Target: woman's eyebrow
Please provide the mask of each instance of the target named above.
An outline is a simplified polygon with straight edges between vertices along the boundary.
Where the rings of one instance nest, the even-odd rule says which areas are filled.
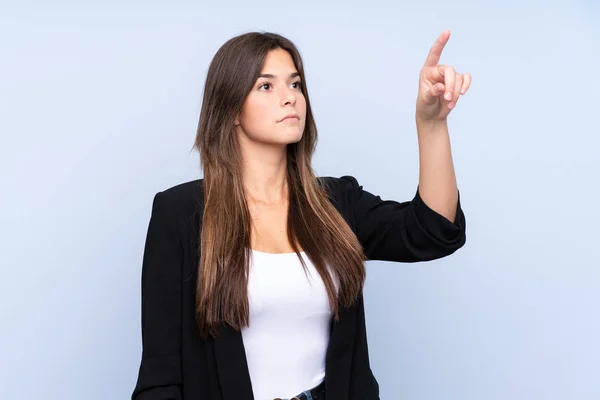
[[[260,73],[259,78],[264,78],[275,79],[277,76],[273,74],[261,74]],[[291,74],[290,74],[289,78],[294,78],[299,76],[300,75],[299,72],[295,72]]]

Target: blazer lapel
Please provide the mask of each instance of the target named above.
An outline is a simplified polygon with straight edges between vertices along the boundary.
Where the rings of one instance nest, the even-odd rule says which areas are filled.
[[[349,389],[352,360],[354,349],[355,336],[357,319],[356,317],[357,307],[353,306],[340,310],[339,320],[333,323],[332,331],[326,355],[326,368],[325,387],[327,400],[347,400],[349,397]]]
[[[214,351],[217,368],[217,372],[223,395],[223,400],[254,400],[250,376],[248,370],[244,346],[241,332],[236,331],[226,324],[220,328],[218,336],[213,341]],[[197,217],[199,220],[194,222],[200,226],[198,233],[198,240],[196,244],[200,242],[201,223],[204,211],[203,179],[200,179],[198,184],[199,188],[197,192]]]
[[[241,332],[235,330],[228,326],[223,326],[220,330],[219,335],[214,340],[214,345],[217,369],[223,395],[223,400],[254,400],[253,395],[252,388]]]

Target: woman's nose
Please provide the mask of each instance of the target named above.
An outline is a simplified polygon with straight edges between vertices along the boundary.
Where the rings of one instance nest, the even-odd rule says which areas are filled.
[[[296,100],[296,94],[294,90],[289,88],[284,88],[281,95],[281,101],[283,105],[291,104],[295,104]]]

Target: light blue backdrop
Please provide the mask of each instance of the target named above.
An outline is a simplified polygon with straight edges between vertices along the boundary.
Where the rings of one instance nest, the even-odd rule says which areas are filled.
[[[441,61],[473,75],[473,86],[449,117],[454,158],[468,224],[468,244],[452,257],[427,264],[369,263],[366,293],[367,320],[373,369],[380,382],[382,400],[600,399],[600,264],[598,253],[600,234],[600,130],[598,126],[600,82],[599,7],[594,1],[414,2],[275,3],[231,1],[220,5],[161,1],[117,4],[5,2],[0,7],[0,326],[0,398],[5,399],[128,399],[136,380],[140,354],[140,273],[142,252],[152,198],[157,191],[200,176],[198,153],[191,153],[207,66],[219,46],[232,36],[251,30],[278,31],[293,40],[303,53],[320,139],[314,167],[320,175],[354,174],[366,189],[388,198],[409,199],[416,188],[418,169],[414,110],[419,70],[430,46],[440,32],[449,27],[453,34]]]

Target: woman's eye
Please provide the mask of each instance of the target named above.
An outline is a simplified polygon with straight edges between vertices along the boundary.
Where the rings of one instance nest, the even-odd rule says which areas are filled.
[[[259,90],[263,89],[267,90],[272,88],[272,87],[271,83],[267,82],[266,82],[258,86],[258,88]],[[302,87],[302,82],[300,81],[295,81],[297,82],[292,83],[292,85],[295,89],[299,89],[299,91]]]

